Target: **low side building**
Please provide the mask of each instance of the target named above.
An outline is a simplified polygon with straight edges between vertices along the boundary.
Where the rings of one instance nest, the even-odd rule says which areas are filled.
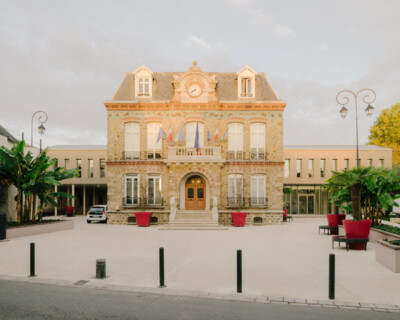
[[[332,171],[340,171],[353,168],[357,166],[356,159],[356,146],[332,145],[321,146],[299,145],[293,145],[291,146],[284,146],[284,176],[283,180],[285,193],[284,196],[284,206],[289,209],[289,214],[325,214],[335,212],[334,204],[330,202],[330,193],[321,187],[332,175]],[[392,150],[390,149],[372,145],[359,146],[359,152],[360,166],[370,166],[392,168]]]
[[[107,148],[105,145],[59,145],[48,148],[47,153],[49,157],[57,159],[57,166],[69,169],[78,168],[80,176],[62,181],[62,186],[56,188],[56,191],[67,192],[75,196],[75,199],[63,198],[59,198],[60,212],[64,212],[66,206],[71,206],[75,208],[75,214],[86,214],[92,205],[99,204],[107,204],[107,185],[106,170]],[[53,212],[56,216],[59,212],[57,208],[47,207],[45,211],[47,213]]]

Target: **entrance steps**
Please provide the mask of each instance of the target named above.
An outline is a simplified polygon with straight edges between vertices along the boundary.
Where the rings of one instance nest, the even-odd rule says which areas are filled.
[[[217,221],[214,221],[213,219],[211,210],[178,210],[176,214],[175,219],[170,220],[169,224],[160,227],[159,230],[228,230],[228,228],[224,226],[220,226]]]

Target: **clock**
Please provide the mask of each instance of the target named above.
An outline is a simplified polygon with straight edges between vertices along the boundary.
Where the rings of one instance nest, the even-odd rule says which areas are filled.
[[[188,89],[188,94],[193,97],[198,97],[202,92],[202,91],[201,87],[197,84],[195,84],[191,85]]]

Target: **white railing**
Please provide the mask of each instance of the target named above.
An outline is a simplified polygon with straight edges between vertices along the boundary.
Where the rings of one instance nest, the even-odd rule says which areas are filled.
[[[168,147],[168,160],[177,161],[182,161],[187,160],[194,161],[192,160],[204,161],[221,160],[221,147],[204,147],[197,149],[193,147]]]

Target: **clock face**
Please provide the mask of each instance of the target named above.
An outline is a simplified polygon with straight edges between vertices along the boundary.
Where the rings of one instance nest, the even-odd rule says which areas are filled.
[[[202,92],[202,90],[200,86],[196,84],[191,85],[188,89],[188,94],[193,97],[198,97]]]

